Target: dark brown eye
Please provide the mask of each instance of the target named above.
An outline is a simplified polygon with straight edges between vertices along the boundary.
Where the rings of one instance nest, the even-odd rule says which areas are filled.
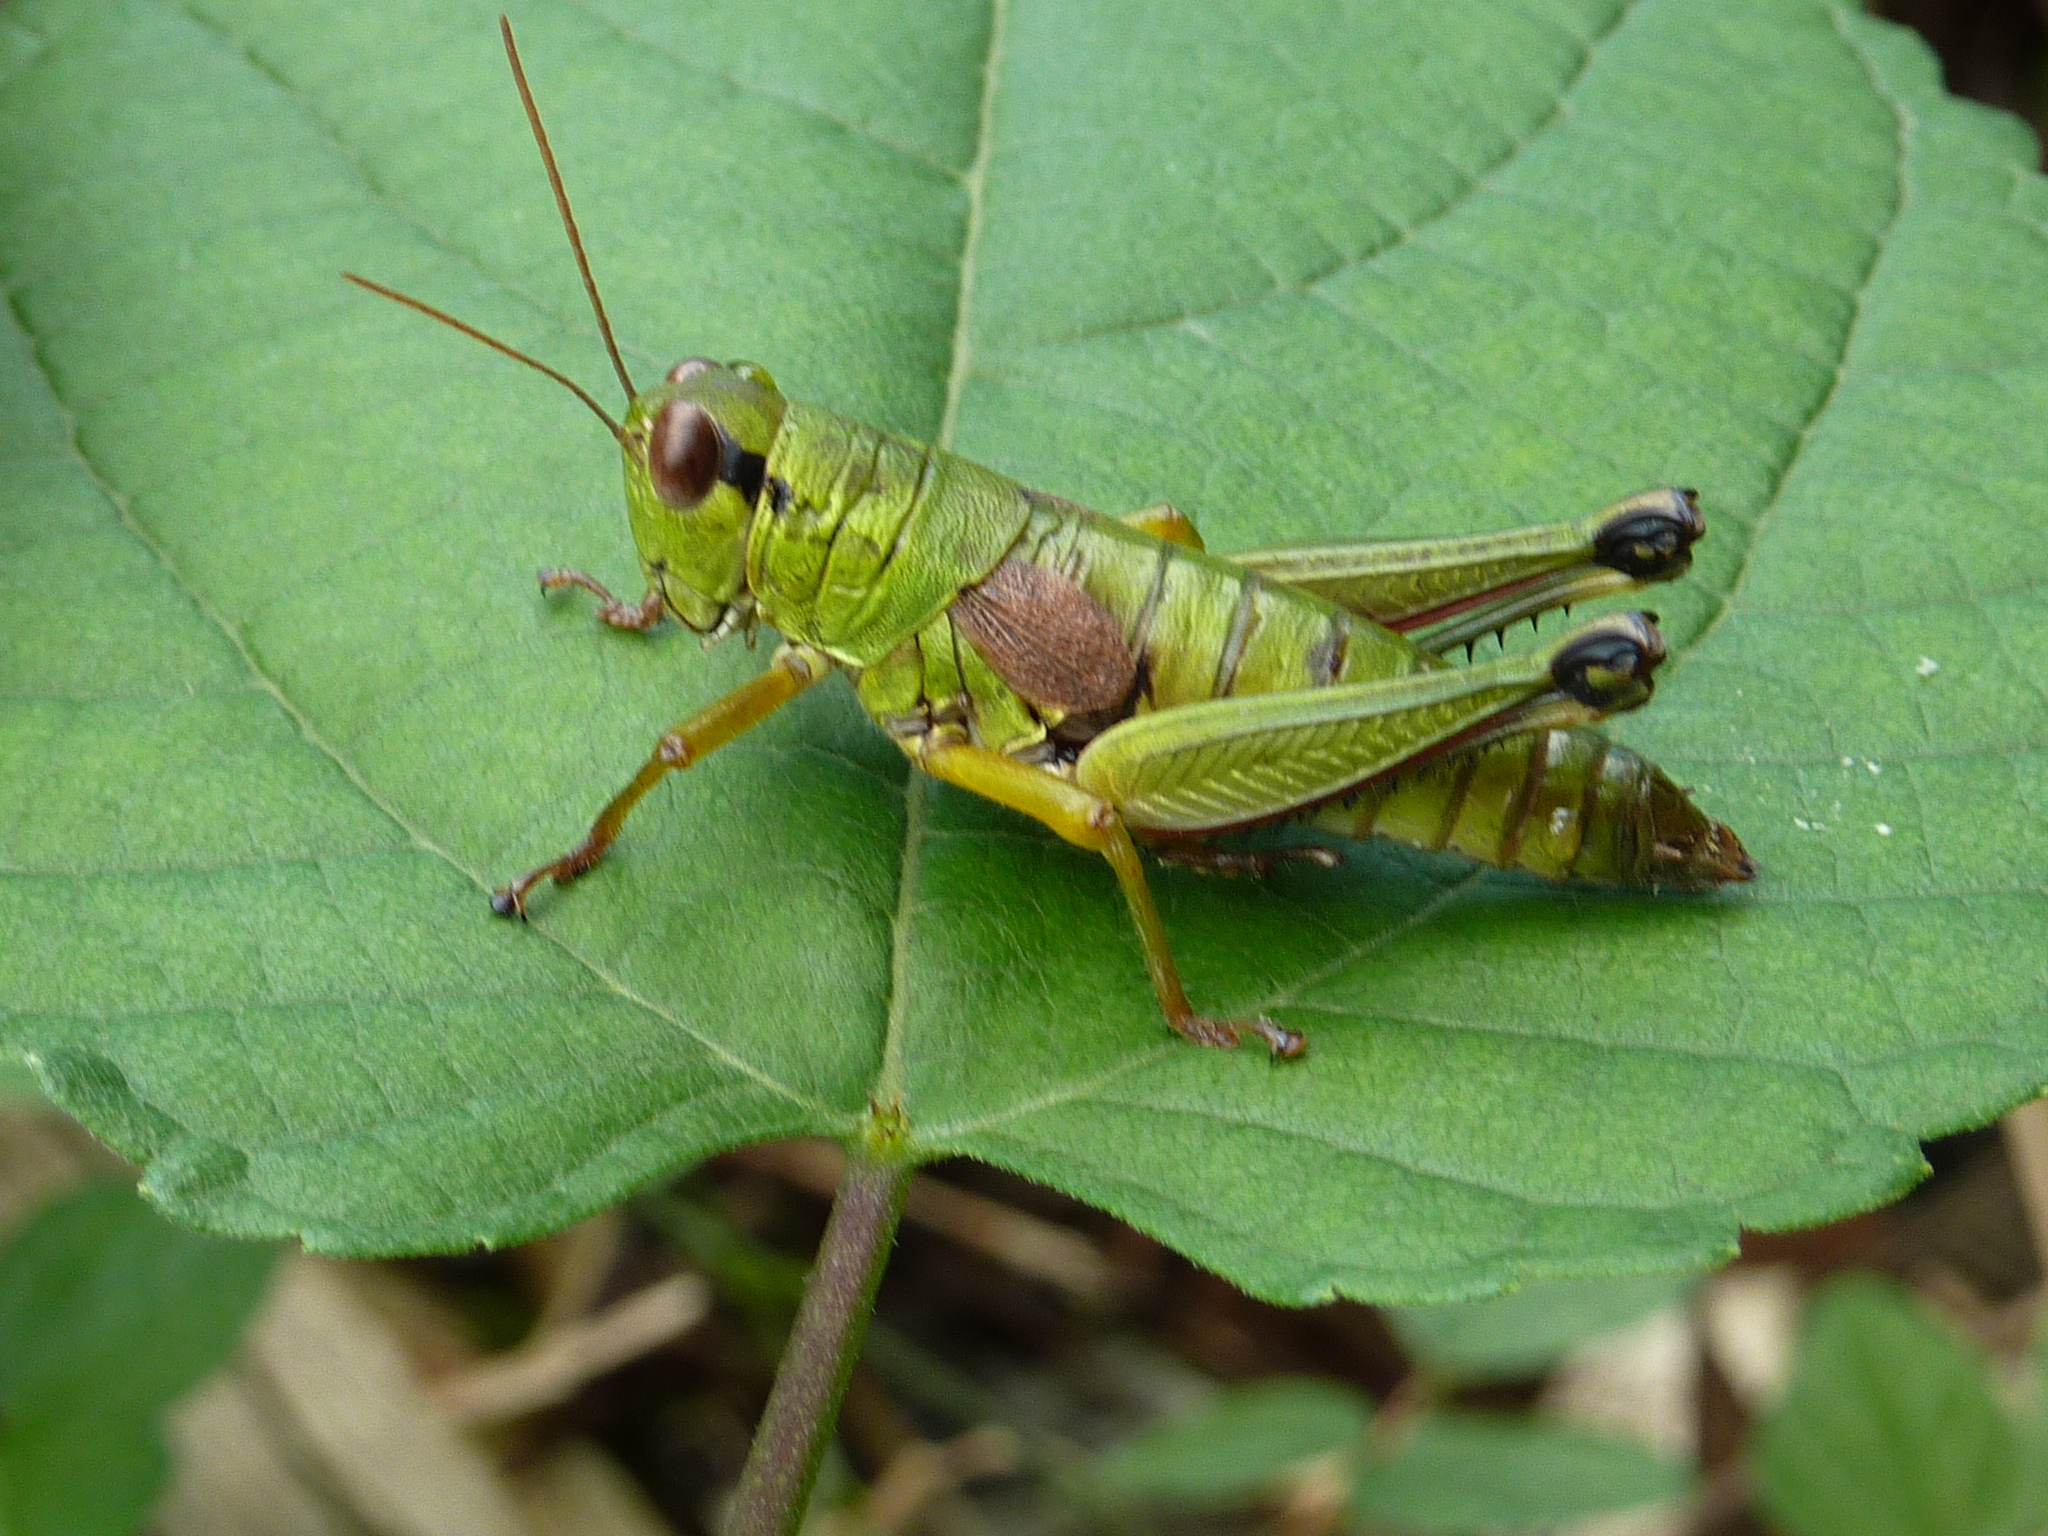
[[[717,482],[724,450],[718,428],[705,411],[689,402],[678,400],[667,403],[655,418],[648,442],[648,471],[655,490],[663,501],[678,510],[690,510],[705,499]]]
[[[690,358],[682,361],[673,366],[666,376],[668,382],[680,382],[718,366],[713,361],[703,358]]]

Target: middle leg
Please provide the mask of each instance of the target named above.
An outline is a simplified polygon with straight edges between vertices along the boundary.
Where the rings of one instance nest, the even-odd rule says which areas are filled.
[[[1275,1058],[1299,1057],[1307,1046],[1303,1035],[1262,1016],[1241,1020],[1220,1020],[1196,1013],[1187,997],[1145,876],[1139,852],[1114,805],[1051,773],[933,732],[916,749],[916,762],[933,776],[1032,817],[1069,842],[1102,855],[1116,875],[1136,927],[1155,992],[1169,1026],[1189,1040],[1209,1046],[1235,1047],[1246,1033],[1264,1040]]]

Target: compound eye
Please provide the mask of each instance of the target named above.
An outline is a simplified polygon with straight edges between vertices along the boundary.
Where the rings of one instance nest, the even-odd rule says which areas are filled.
[[[679,362],[670,369],[666,376],[668,382],[679,383],[718,366],[712,361],[701,357],[687,359]]]
[[[708,414],[693,403],[677,400],[665,405],[654,420],[648,443],[648,470],[653,487],[662,501],[679,511],[687,511],[701,503],[717,483],[724,450],[719,429]]]

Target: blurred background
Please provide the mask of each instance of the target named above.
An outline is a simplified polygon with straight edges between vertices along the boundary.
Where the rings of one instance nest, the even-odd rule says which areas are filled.
[[[2033,1350],[2048,1233],[2048,1099],[1990,1128],[1929,1146],[1934,1175],[1899,1205],[1817,1230],[1747,1239],[1740,1260],[1719,1273],[1538,1284],[1498,1301],[1424,1309],[1267,1307],[1103,1214],[978,1164],[944,1164],[920,1175],[807,1530],[839,1536],[988,1536],[992,1533],[1314,1533],[1567,1531],[1606,1536],[2020,1533],[2048,1529],[2048,1433]],[[9,1410],[0,1463],[20,1533],[151,1531],[167,1536],[640,1536],[713,1531],[741,1466],[839,1169],[835,1145],[799,1141],[734,1152],[541,1244],[472,1257],[353,1264],[203,1238],[166,1226],[126,1189],[124,1165],[18,1087],[0,1108],[0,1388]],[[160,1414],[170,1454],[155,1459]]]
[[[1539,1285],[1499,1302],[1412,1311],[1339,1303],[1299,1312],[1261,1305],[1103,1214],[984,1167],[949,1163],[921,1175],[808,1528],[835,1536],[1065,1532],[1487,1532],[1996,1536],[2048,1529],[2048,1431],[2036,1345],[2048,1231],[2048,1100],[1927,1149],[1934,1176],[1897,1206],[1806,1233],[1754,1237],[1720,1274]],[[134,1174],[40,1100],[11,1068],[0,1087],[0,1531],[215,1536],[634,1536],[712,1532],[743,1460],[837,1175],[836,1148],[797,1142],[733,1153],[557,1237],[514,1251],[456,1259],[349,1264],[209,1240],[165,1228],[124,1188]],[[1941,54],[1950,88],[2048,127],[2048,0],[1883,0],[1874,10],[1919,29]]]

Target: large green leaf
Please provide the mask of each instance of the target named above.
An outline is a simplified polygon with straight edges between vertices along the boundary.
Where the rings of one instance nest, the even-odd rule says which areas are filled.
[[[1916,1137],[1985,1118],[2046,1080],[2048,697],[2048,197],[2017,125],[1948,100],[1908,36],[1823,0],[1524,0],[1523,4],[1165,7],[1095,1],[831,6],[536,0],[515,18],[635,370],[696,351],[764,359],[792,395],[952,444],[1010,473],[1112,510],[1170,496],[1224,548],[1303,536],[1462,530],[1575,514],[1645,483],[1698,484],[1714,529],[1692,577],[1656,598],[1677,651],[1658,701],[1623,732],[1693,784],[1762,859],[1757,886],[1702,901],[1565,891],[1384,848],[1258,885],[1161,873],[1160,898],[1197,1000],[1218,1011],[1268,1007],[1312,1034],[1310,1058],[1285,1070],[1166,1037],[1108,872],[1010,815],[915,780],[834,682],[654,798],[608,865],[519,927],[487,920],[482,891],[566,844],[667,723],[760,665],[758,654],[600,632],[582,602],[543,603],[531,571],[565,560],[633,585],[612,449],[560,391],[336,278],[345,265],[410,288],[599,383],[607,376],[484,8],[23,0],[0,13],[0,273],[13,309],[0,370],[0,1007],[60,1100],[148,1166],[152,1197],[191,1221],[359,1253],[509,1240],[553,1227],[715,1147],[802,1131],[842,1134],[900,1103],[918,1155],[977,1155],[1097,1201],[1267,1296],[1439,1300],[1541,1275],[1686,1267],[1725,1252],[1738,1223],[1790,1225],[1869,1205],[1917,1176]]]
[[[160,1488],[166,1462],[156,1422],[165,1408],[228,1358],[266,1282],[277,1251],[269,1246],[228,1242],[185,1231],[163,1222],[126,1186],[102,1183],[70,1194],[39,1214],[0,1254],[0,1532],[7,1536],[122,1536],[139,1529]]]

